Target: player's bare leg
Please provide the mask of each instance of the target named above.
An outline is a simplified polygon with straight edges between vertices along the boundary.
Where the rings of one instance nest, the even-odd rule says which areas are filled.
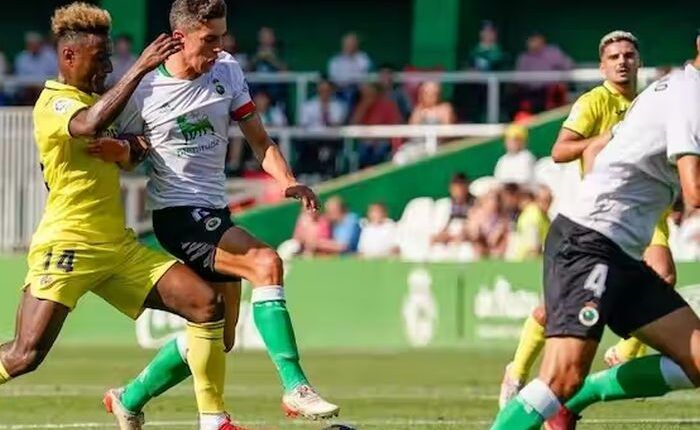
[[[586,340],[570,337],[552,337],[547,339],[542,363],[540,369],[539,376],[522,389],[517,397],[506,406],[498,415],[491,430],[507,429],[512,430],[539,429],[544,421],[555,414],[561,407],[560,399],[568,399],[578,390],[589,370],[598,345],[597,340]]]
[[[299,363],[299,356],[291,320],[285,303],[283,284],[283,266],[282,261],[275,251],[240,228],[230,227],[222,237],[216,252],[215,265],[216,272],[228,275],[239,276],[248,280],[253,285],[252,300],[254,320],[270,356],[276,367],[284,388],[283,407],[287,415],[291,417],[300,416],[311,419],[328,418],[339,414],[339,407],[321,398],[309,383]]]
[[[69,308],[61,304],[47,300],[40,300],[31,295],[28,287],[24,289],[17,313],[15,335],[13,340],[0,346],[0,384],[7,382],[11,379],[33,371],[41,364],[51,349],[58,335],[69,312]]]
[[[139,376],[137,386],[129,386],[133,391],[144,390],[143,396],[149,399],[158,395],[189,376],[189,369],[194,376],[196,397],[200,414],[200,429],[233,430],[238,428],[231,423],[223,405],[223,392],[225,373],[225,359],[223,307],[219,294],[210,286],[184,265],[176,264],[161,278],[151,291],[145,302],[144,307],[163,310],[177,314],[189,321],[186,336],[168,345],[160,351],[157,357]],[[142,416],[141,410],[129,406],[131,398],[140,394],[131,392],[126,398],[121,390],[109,390],[105,398],[106,404],[111,402],[111,412],[115,413],[120,427],[125,430],[140,429],[132,425],[134,421],[121,418],[137,415]]]

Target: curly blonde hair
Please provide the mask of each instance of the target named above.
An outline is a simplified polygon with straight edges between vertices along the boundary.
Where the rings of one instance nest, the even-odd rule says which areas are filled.
[[[111,27],[111,18],[109,13],[105,10],[91,4],[80,2],[75,2],[70,4],[56,9],[51,20],[51,30],[58,39],[71,38],[83,34],[91,34],[108,35]]]

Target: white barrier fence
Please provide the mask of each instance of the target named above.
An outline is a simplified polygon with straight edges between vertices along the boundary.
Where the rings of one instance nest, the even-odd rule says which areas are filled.
[[[0,253],[24,250],[28,247],[33,232],[41,218],[47,194],[33,137],[32,111],[30,107],[16,108],[0,108]],[[423,155],[433,153],[437,150],[439,138],[474,137],[488,137],[501,135],[505,126],[497,124],[477,124],[471,125],[432,126],[352,126],[321,129],[306,129],[298,127],[270,128],[269,133],[278,140],[285,155],[290,156],[292,139],[344,139],[349,142],[353,139],[372,138],[415,138],[424,143]],[[150,230],[150,213],[144,208],[146,177],[126,175],[122,179],[122,190],[125,206],[127,225],[139,232]],[[238,201],[261,196],[264,185],[254,180],[232,179],[227,183],[227,191],[230,201]],[[231,128],[230,136],[240,136],[239,128]],[[346,145],[346,151],[351,150],[351,145]]]
[[[395,81],[402,83],[416,83],[432,80],[443,83],[458,84],[477,84],[486,86],[487,92],[486,116],[488,123],[498,123],[500,115],[501,84],[550,83],[572,83],[591,84],[599,82],[603,79],[599,69],[595,68],[582,68],[566,71],[552,71],[530,72],[510,71],[488,72],[466,71],[432,72],[398,72],[394,74]],[[293,85],[295,89],[295,102],[296,112],[301,112],[301,108],[304,102],[309,99],[309,86],[319,81],[321,77],[320,73],[314,72],[288,72],[270,73],[252,72],[246,74],[246,78],[250,84],[278,84]],[[0,86],[11,92],[23,86],[32,85],[43,85],[42,81],[26,77],[16,76],[0,76]],[[646,87],[650,82],[658,77],[658,71],[650,66],[639,70],[640,89]],[[356,76],[350,81],[359,82],[371,82],[376,81],[378,76],[375,72]]]

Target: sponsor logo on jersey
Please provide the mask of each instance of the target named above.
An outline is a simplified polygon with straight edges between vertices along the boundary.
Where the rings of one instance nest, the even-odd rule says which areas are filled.
[[[69,99],[61,98],[54,101],[53,106],[54,112],[60,115],[61,115],[66,113],[73,102],[71,99]]]
[[[176,117],[176,122],[186,141],[189,142],[197,138],[214,132],[214,128],[206,115],[190,115],[193,119],[188,119],[186,114]]]

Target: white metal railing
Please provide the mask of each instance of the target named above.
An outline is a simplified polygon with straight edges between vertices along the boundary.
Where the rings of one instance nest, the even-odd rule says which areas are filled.
[[[555,82],[578,83],[593,83],[602,81],[602,76],[598,68],[580,68],[567,71],[554,71],[532,72],[509,71],[487,72],[465,71],[427,72],[398,72],[394,74],[396,82],[409,83],[416,83],[428,80],[454,84],[463,83],[480,84],[487,86],[487,123],[497,123],[500,116],[500,110],[501,84],[510,83],[551,83]],[[246,79],[253,84],[272,84],[276,83],[294,85],[296,97],[295,101],[296,112],[300,112],[302,104],[309,98],[309,85],[319,81],[321,74],[317,72],[290,72],[268,73],[252,72],[246,74]],[[13,91],[19,87],[27,85],[40,85],[44,83],[31,78],[15,76],[0,76],[0,86],[9,91]],[[659,76],[656,69],[649,67],[639,70],[638,77],[642,89]],[[355,82],[376,81],[378,75],[374,73],[355,76],[348,80]]]
[[[0,251],[4,252],[25,249],[29,245],[32,234],[41,219],[47,194],[33,137],[32,108],[28,107],[0,108]],[[478,136],[496,136],[502,133],[504,125],[492,124],[471,124],[467,125],[436,126],[432,125],[354,126],[308,129],[299,127],[269,128],[270,134],[278,140],[285,155],[290,156],[292,139],[336,139],[391,138],[397,137],[420,138],[426,146],[426,152],[430,153],[436,151],[439,138]],[[144,177],[126,175],[121,179],[125,206],[127,225],[140,232],[150,229],[150,215],[144,204],[146,181]],[[234,179],[227,182],[227,193],[231,201],[243,200],[261,195],[263,185],[255,181]],[[230,129],[231,136],[242,136],[236,126]],[[347,151],[352,149],[346,144]]]

